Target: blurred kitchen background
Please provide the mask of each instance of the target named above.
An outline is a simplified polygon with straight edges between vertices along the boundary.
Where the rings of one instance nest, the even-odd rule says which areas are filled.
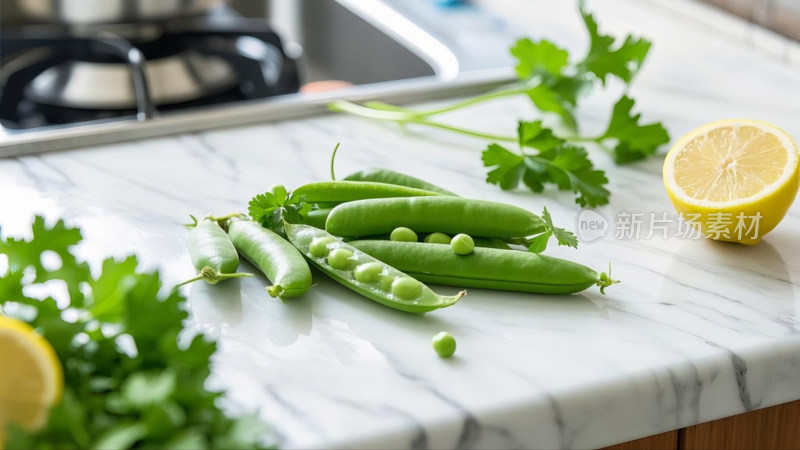
[[[800,40],[800,1],[796,0],[704,0],[709,3],[729,11],[755,24],[761,25],[793,39]]]
[[[488,0],[1,0],[0,11],[0,157],[253,122],[321,112],[331,98],[394,100],[410,101],[488,88],[513,79],[508,44],[531,30],[516,29],[487,10]],[[750,21],[800,41],[800,0],[704,0]]]

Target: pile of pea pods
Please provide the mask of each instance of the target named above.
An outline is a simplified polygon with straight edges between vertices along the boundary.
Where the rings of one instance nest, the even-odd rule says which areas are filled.
[[[219,217],[209,216],[195,223],[189,235],[189,253],[198,275],[185,283],[202,279],[213,284],[227,279],[253,275],[236,272],[241,254],[269,279],[268,294],[281,300],[300,296],[313,286],[309,263],[338,282],[369,299],[398,310],[413,313],[423,313],[453,305],[466,294],[463,290],[453,296],[438,295],[423,283],[465,288],[478,288],[549,294],[567,294],[579,292],[595,285],[602,291],[615,282],[608,273],[601,273],[578,263],[530,252],[517,244],[525,239],[545,232],[548,226],[538,215],[513,205],[461,197],[445,189],[414,177],[385,169],[370,169],[352,174],[339,181],[315,182],[298,187],[290,195],[291,201],[311,204],[311,211],[292,223],[284,221],[280,230],[271,230],[241,214]]]

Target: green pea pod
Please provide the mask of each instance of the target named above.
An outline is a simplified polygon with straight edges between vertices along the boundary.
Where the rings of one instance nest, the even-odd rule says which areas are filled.
[[[233,220],[228,227],[228,234],[236,249],[245,258],[262,271],[273,284],[266,289],[269,295],[280,299],[297,297],[305,293],[312,286],[312,278],[309,266],[296,248],[279,235],[255,222],[244,220]]]
[[[436,192],[450,196],[457,196],[457,194],[438,186],[415,177],[386,169],[372,168],[356,172],[345,177],[344,180],[359,181],[367,181],[402,186]]]
[[[418,233],[439,232],[452,235],[463,233],[474,236],[505,238],[526,237],[544,232],[546,228],[544,221],[537,215],[522,208],[500,203],[458,197],[441,196],[437,197],[414,197],[359,200],[341,204],[334,208],[329,215],[326,224],[326,230],[334,235],[346,237],[369,236],[387,234],[397,227],[406,227]]]
[[[568,294],[582,291],[594,285],[598,285],[603,294],[605,288],[615,283],[608,274],[597,272],[586,266],[570,261],[522,251],[504,250],[489,248],[476,248],[468,255],[456,255],[447,246],[435,244],[368,240],[350,241],[352,246],[426,283],[548,294]]]
[[[338,203],[364,199],[398,197],[435,196],[443,196],[439,193],[425,190],[374,182],[360,181],[326,181],[310,183],[299,187],[292,192],[292,199],[304,198],[305,202],[320,203],[336,202]]]
[[[508,243],[498,238],[474,237],[474,242],[477,247],[482,247],[498,249],[505,250],[510,250],[511,248]]]
[[[178,287],[195,281],[204,280],[211,284],[216,284],[221,281],[232,278],[248,277],[254,275],[247,273],[236,273],[239,263],[238,255],[234,246],[227,234],[220,226],[217,219],[209,215],[199,222],[195,220],[195,224],[189,233],[188,246],[191,262],[200,275],[178,284]]]
[[[284,227],[289,240],[312,264],[344,286],[368,298],[391,308],[412,313],[423,313],[455,304],[467,292],[463,291],[454,296],[440,296],[420,282],[398,270],[374,258],[321,230],[310,226],[285,223]]]
[[[311,210],[303,220],[304,224],[312,226],[316,228],[324,229],[327,218],[333,208],[320,208],[322,209]]]

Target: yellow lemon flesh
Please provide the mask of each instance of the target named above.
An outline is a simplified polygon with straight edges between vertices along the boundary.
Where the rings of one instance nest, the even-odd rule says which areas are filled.
[[[6,429],[9,423],[15,423],[28,430],[34,430],[46,424],[49,410],[60,398],[63,388],[63,375],[61,366],[55,352],[48,342],[29,326],[23,322],[0,316],[0,449],[3,445]]]
[[[687,222],[709,238],[746,244],[755,244],[782,220],[795,198],[800,180],[800,155],[793,139],[781,129],[764,122],[741,119],[714,122],[690,132],[675,143],[666,157],[663,169],[663,180],[668,194],[675,208]]]

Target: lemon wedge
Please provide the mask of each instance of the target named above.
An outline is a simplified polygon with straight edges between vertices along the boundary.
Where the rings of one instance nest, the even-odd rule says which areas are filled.
[[[46,424],[49,410],[60,398],[63,388],[63,375],[61,365],[51,345],[24,322],[0,316],[0,448],[2,448],[8,423],[16,423],[28,430],[34,430]]]
[[[663,168],[663,181],[670,199],[685,221],[711,239],[749,244],[755,244],[782,220],[795,198],[800,181],[800,155],[793,139],[781,129],[765,122],[743,119],[732,119],[710,123],[687,134],[677,141],[667,155]]]

